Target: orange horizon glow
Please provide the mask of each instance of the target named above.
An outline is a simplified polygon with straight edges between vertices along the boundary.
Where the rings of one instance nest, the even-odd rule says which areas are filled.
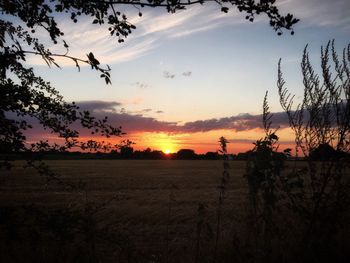
[[[119,144],[123,140],[128,139],[135,143],[131,146],[136,150],[142,151],[148,148],[161,151],[166,154],[176,153],[181,149],[192,149],[198,154],[204,154],[208,152],[216,152],[220,148],[218,140],[222,136],[229,140],[227,147],[229,154],[236,154],[245,152],[254,148],[253,143],[258,140],[264,137],[264,133],[262,129],[254,129],[246,131],[217,130],[205,132],[189,133],[177,133],[172,134],[161,132],[143,132],[123,135],[123,137],[118,137],[106,139],[101,137],[81,136],[80,141],[87,141],[92,139],[98,141],[103,141],[111,143],[112,145]],[[277,135],[280,137],[279,144],[280,144],[279,151],[288,148],[295,148],[294,142],[292,142],[294,135],[290,129],[282,129],[277,131]],[[50,141],[58,143],[62,140],[52,136],[43,136]],[[31,139],[35,142],[35,137]]]
[[[236,154],[250,150],[255,146],[252,143],[264,137],[264,133],[262,129],[254,129],[247,131],[217,130],[208,132],[186,133],[171,134],[163,133],[154,133],[146,132],[130,135],[130,139],[136,143],[133,147],[136,150],[143,150],[150,147],[153,150],[160,150],[166,153],[173,153],[178,151],[181,149],[193,149],[198,154],[204,154],[207,152],[214,152],[218,151],[220,147],[218,141],[221,136],[223,136],[229,140],[228,147],[228,153],[232,154]],[[294,142],[291,142],[291,138],[294,138],[292,131],[289,129],[280,129],[277,133],[280,139],[279,143],[280,145],[279,150],[290,148],[294,149]]]

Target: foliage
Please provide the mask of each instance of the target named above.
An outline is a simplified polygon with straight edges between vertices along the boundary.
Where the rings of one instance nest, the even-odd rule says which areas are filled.
[[[338,159],[345,158],[349,158],[349,154],[342,151],[336,150],[331,146],[328,144],[321,144],[316,148],[311,150],[308,156],[309,159],[315,161],[325,161],[330,160],[334,158]]]
[[[70,104],[65,102],[62,97],[56,89],[52,87],[50,83],[43,80],[40,76],[36,76],[33,69],[25,66],[26,56],[27,53],[34,53],[31,51],[24,51],[21,42],[39,52],[43,59],[50,65],[55,63],[50,54],[40,42],[20,26],[15,27],[11,22],[0,20],[0,46],[1,50],[0,55],[1,60],[0,71],[1,76],[0,83],[1,87],[0,112],[0,150],[4,153],[31,151],[52,150],[63,151],[75,147],[79,147],[83,149],[96,147],[96,143],[88,143],[78,142],[79,131],[69,128],[72,124],[78,122],[82,127],[90,129],[92,134],[98,132],[103,136],[108,137],[122,134],[120,127],[116,128],[106,123],[108,119],[97,120],[87,111],[79,111],[79,107],[74,102]],[[65,141],[63,145],[54,144],[52,145],[46,141],[42,141],[28,145],[24,131],[33,127],[30,123],[35,118],[44,129],[56,134]],[[99,62],[90,53],[88,62],[94,68],[108,75],[109,73],[98,66]],[[33,22],[38,18],[33,17]]]
[[[318,251],[327,250],[328,255],[337,256],[339,246],[337,235],[347,221],[348,213],[350,206],[350,181],[346,173],[349,166],[348,154],[350,150],[350,45],[343,49],[341,59],[335,49],[334,41],[330,41],[326,46],[321,48],[321,66],[322,78],[316,73],[310,61],[306,45],[301,64],[304,88],[304,95],[302,101],[293,109],[294,96],[284,87],[285,83],[282,75],[280,62],[278,73],[278,88],[281,104],[288,116],[291,128],[295,134],[296,150],[302,152],[307,158],[307,166],[300,169],[296,168],[285,179],[285,188],[288,195],[291,208],[301,216],[305,229],[303,238],[305,253],[315,256]],[[319,255],[314,260],[324,260]]]
[[[294,131],[296,135],[296,142],[298,149],[306,156],[313,150],[322,144],[328,144],[336,150],[346,152],[350,152],[350,92],[349,88],[350,82],[350,44],[344,49],[341,59],[335,50],[334,41],[327,43],[325,48],[321,47],[321,63],[322,77],[323,81],[320,81],[320,77],[315,71],[310,61],[307,46],[305,47],[301,65],[303,77],[304,93],[303,100],[293,109],[294,96],[284,87],[285,83],[282,75],[280,62],[279,61],[278,82],[278,88],[281,105],[288,115],[291,127]]]
[[[132,156],[134,152],[133,148],[130,146],[134,144],[133,142],[127,139],[128,140],[124,140],[118,145],[117,146],[118,149],[119,147],[120,153],[121,158],[126,159],[132,157]]]
[[[176,158],[179,159],[196,159],[197,156],[196,155],[194,151],[195,150],[189,149],[180,149],[176,154]]]
[[[112,201],[119,197],[116,196],[111,199],[99,204],[86,200],[82,204],[72,203],[57,207],[53,206],[49,207],[43,207],[35,204],[20,206],[0,206],[1,218],[0,225],[3,230],[0,235],[0,242],[2,249],[0,257],[1,262],[22,262],[25,258],[25,262],[94,262],[109,261],[113,260],[113,256],[119,255],[119,259],[128,257],[132,249],[132,245],[127,237],[109,221],[104,218],[104,211]]]
[[[348,227],[350,200],[350,182],[347,172],[349,168],[350,110],[350,72],[349,68],[350,56],[350,44],[345,48],[340,59],[335,49],[333,40],[325,48],[321,47],[321,65],[322,79],[315,71],[310,61],[307,46],[304,51],[301,65],[304,85],[304,95],[300,104],[293,108],[294,96],[284,87],[285,82],[282,76],[280,60],[278,72],[278,88],[281,104],[289,119],[290,127],[295,132],[296,154],[302,153],[307,161],[305,165],[295,163],[294,167],[285,169],[284,162],[292,150],[288,149],[283,153],[278,153],[278,138],[275,131],[271,130],[271,116],[265,95],[263,110],[263,125],[266,134],[265,138],[257,141],[253,150],[249,153],[246,171],[246,176],[249,188],[250,211],[250,219],[248,223],[252,233],[253,261],[270,262],[277,259],[278,254],[271,252],[277,248],[272,240],[278,240],[278,250],[284,250],[283,254],[293,261],[310,262],[344,261],[343,242],[348,242],[338,234]],[[280,223],[287,214],[286,222],[291,222],[293,226]],[[282,239],[290,239],[286,243]],[[297,257],[292,257],[297,252]]]
[[[291,149],[287,149],[282,153],[278,152],[278,137],[276,134],[276,130],[272,130],[271,125],[272,114],[270,113],[267,98],[267,91],[263,103],[263,125],[265,132],[265,137],[255,142],[252,150],[249,155],[246,166],[246,177],[249,189],[249,196],[250,210],[248,222],[254,245],[254,252],[253,257],[259,260],[263,260],[268,261],[271,251],[271,240],[278,230],[274,221],[275,217],[275,213],[280,197],[280,186],[279,182],[284,166],[284,162],[290,154]]]

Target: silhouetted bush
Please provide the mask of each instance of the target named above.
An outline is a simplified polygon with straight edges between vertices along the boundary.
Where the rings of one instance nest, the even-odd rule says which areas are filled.
[[[178,151],[174,157],[176,158],[174,159],[191,160],[197,159],[197,155],[195,154],[194,150],[190,149],[182,149]]]

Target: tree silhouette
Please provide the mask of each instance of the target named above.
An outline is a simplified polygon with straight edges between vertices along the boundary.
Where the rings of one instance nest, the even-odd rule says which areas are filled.
[[[176,159],[182,159],[187,160],[185,159],[189,160],[196,159],[197,156],[196,155],[194,150],[190,149],[180,149],[176,154]]]
[[[26,59],[28,55],[38,55],[50,66],[60,67],[55,58],[61,57],[71,60],[79,70],[81,64],[89,64],[92,70],[96,70],[107,84],[111,83],[109,66],[102,66],[92,52],[87,52],[86,58],[77,58],[69,54],[69,46],[63,38],[64,34],[56,22],[57,15],[61,13],[69,14],[73,23],[77,23],[80,17],[84,16],[91,17],[91,24],[108,24],[110,34],[116,37],[118,42],[122,42],[136,27],[128,21],[127,15],[119,10],[126,5],[137,9],[142,17],[141,9],[147,7],[156,7],[165,8],[167,12],[174,13],[191,5],[202,4],[213,1],[207,0],[194,1],[172,0],[147,0],[113,1],[101,0],[97,1],[37,0],[0,0],[0,7],[0,64],[0,152],[5,153],[55,149],[59,151],[64,151],[73,147],[79,147],[83,149],[94,149],[105,147],[103,143],[91,141],[86,143],[78,141],[79,133],[76,129],[70,128],[73,123],[79,123],[83,127],[90,129],[92,134],[97,133],[106,137],[122,135],[121,127],[114,127],[106,123],[107,119],[97,120],[87,111],[82,111],[73,103],[67,103],[55,88],[51,84],[35,74],[32,68],[26,66]],[[283,29],[293,32],[292,26],[299,21],[290,14],[282,16],[275,4],[275,0],[254,1],[248,0],[220,0],[216,2],[223,12],[227,13],[230,7],[236,7],[241,12],[245,12],[248,20],[252,22],[257,14],[266,14],[269,19],[270,25],[280,36]],[[26,142],[25,130],[32,128],[30,119],[37,119],[43,128],[63,139],[64,145],[51,144],[47,141],[43,141],[29,145]],[[60,44],[66,49],[66,53],[60,54],[51,52],[43,42],[33,34],[39,29],[43,29],[54,44]]]

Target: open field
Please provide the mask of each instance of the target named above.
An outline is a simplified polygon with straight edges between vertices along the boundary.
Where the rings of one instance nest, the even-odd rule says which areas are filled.
[[[66,182],[77,183],[81,180],[84,184],[84,197],[86,192],[89,198],[96,200],[105,200],[115,195],[121,196],[118,202],[118,209],[121,209],[122,214],[132,216],[134,210],[145,209],[142,214],[147,215],[147,210],[157,212],[161,216],[163,208],[168,202],[170,191],[174,192],[176,203],[183,209],[184,215],[188,216],[191,209],[196,207],[199,202],[204,202],[210,205],[217,200],[217,188],[220,181],[222,170],[222,161],[167,161],[163,160],[155,161],[114,160],[71,160],[67,161],[45,161],[49,166],[61,176],[62,180]],[[12,203],[18,203],[31,201],[37,204],[46,204],[49,199],[52,204],[66,202],[76,195],[81,195],[74,192],[68,192],[53,183],[47,184],[46,179],[36,175],[36,171],[31,168],[27,169],[22,169],[22,163],[18,162],[14,168],[2,177],[1,187],[1,202]],[[227,198],[231,204],[239,205],[245,191],[245,181],[243,177],[246,162],[236,161],[230,163],[230,183],[227,190]],[[127,209],[131,211],[123,210],[124,205]]]
[[[22,169],[23,163],[17,162],[15,167],[6,175],[2,177],[0,188],[0,204],[15,206],[33,204],[37,206],[48,207],[63,206],[69,204],[83,204],[87,201],[102,204],[115,196],[116,198],[107,204],[102,214],[104,220],[112,222],[129,237],[138,249],[160,253],[164,248],[165,238],[171,239],[171,246],[178,247],[182,245],[191,247],[195,238],[195,231],[198,218],[198,207],[201,203],[207,207],[207,216],[209,221],[215,221],[218,198],[218,191],[222,170],[222,161],[168,161],[100,160],[74,160],[70,161],[50,161],[46,162],[54,171],[61,175],[63,182],[77,183],[81,180],[84,184],[83,190],[77,191],[68,191],[54,183],[47,184],[47,179],[40,177],[32,168]],[[238,210],[244,209],[246,190],[243,175],[246,162],[231,162],[230,174],[231,178],[226,192],[225,207],[225,214],[237,214]]]
[[[18,161],[13,169],[6,173],[2,172],[0,187],[0,202],[2,206],[14,207],[27,206],[33,204],[48,211],[53,208],[62,207],[81,207],[83,212],[88,203],[100,207],[96,214],[97,222],[103,226],[110,225],[122,238],[121,243],[128,243],[131,253],[147,262],[194,262],[197,246],[199,225],[201,224],[201,232],[200,255],[206,259],[198,262],[207,262],[211,256],[215,235],[219,192],[218,188],[223,168],[223,161],[164,161],[106,160],[70,160],[68,161],[46,161],[52,170],[60,174],[63,181],[75,184],[82,182],[84,186],[78,190],[70,191],[54,182],[48,183],[46,179],[40,176],[31,168],[23,169],[23,163]],[[220,229],[220,243],[223,250],[228,246],[235,246],[233,237],[245,235],[244,231],[249,230],[247,219],[248,195],[246,181],[243,176],[245,169],[245,161],[231,161],[229,171],[230,177],[225,194],[223,206],[223,217]],[[204,206],[204,210],[197,209]]]

